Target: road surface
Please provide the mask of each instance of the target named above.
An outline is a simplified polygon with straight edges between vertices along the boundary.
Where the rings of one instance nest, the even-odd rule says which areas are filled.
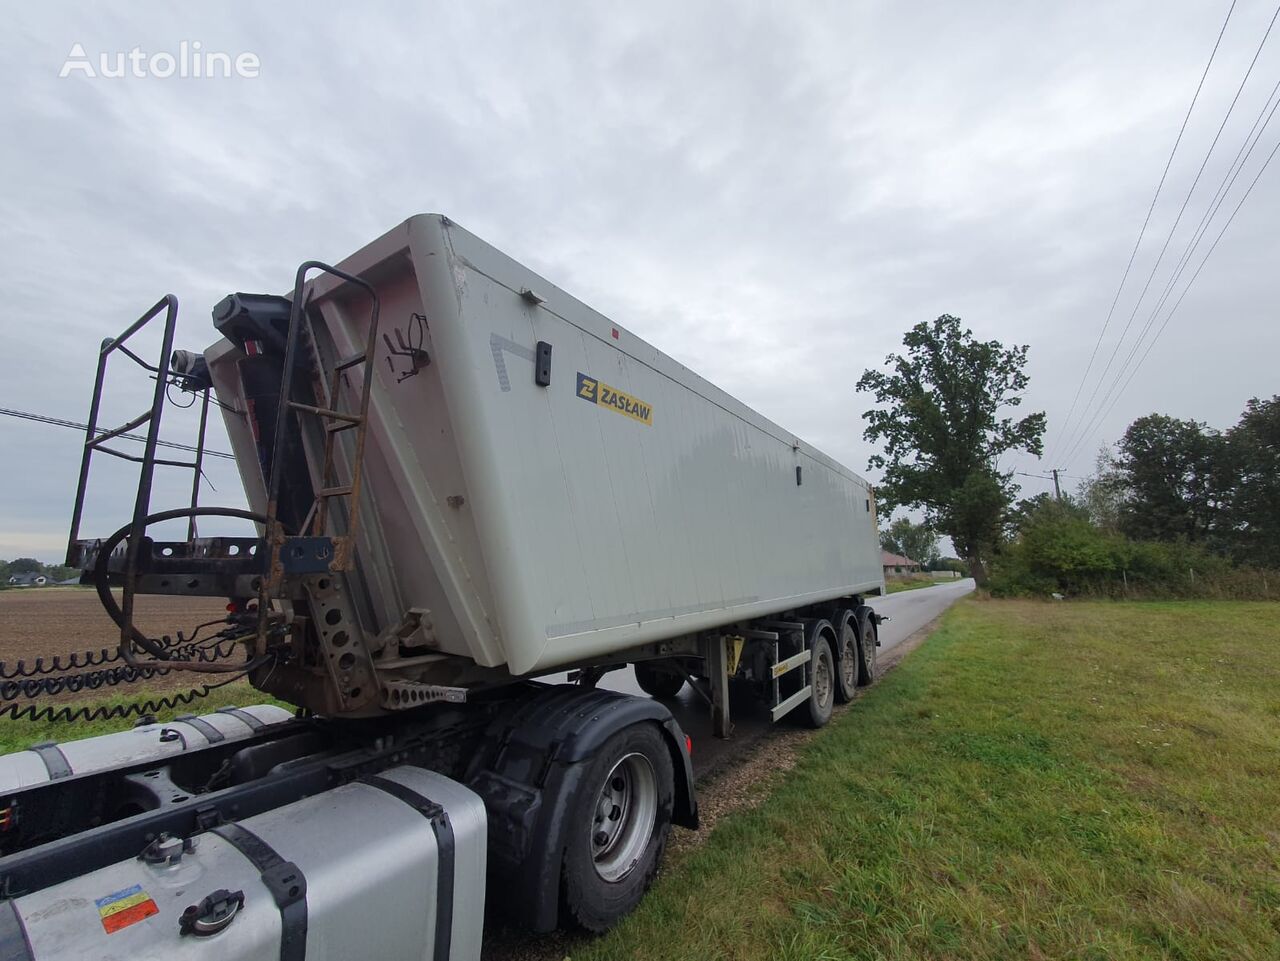
[[[708,704],[686,685],[677,698],[667,703],[682,728],[694,741],[694,774],[699,777],[717,767],[737,750],[753,742],[771,727],[768,708],[748,697],[734,697],[731,701],[731,715],[735,728],[733,739],[723,740],[712,736]],[[952,582],[941,582],[934,586],[868,599],[877,613],[891,618],[890,622],[880,626],[880,655],[885,653],[940,615],[958,599],[971,592],[975,585],[971,578]],[[634,670],[629,668],[607,674],[600,682],[599,687],[644,696],[635,679]],[[563,675],[546,679],[560,681]]]

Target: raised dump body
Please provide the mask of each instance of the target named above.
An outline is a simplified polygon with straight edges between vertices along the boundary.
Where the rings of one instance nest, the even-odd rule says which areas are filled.
[[[864,595],[883,590],[873,496],[866,482],[442,217],[416,216],[335,267],[309,261],[298,269],[292,295],[232,294],[213,309],[223,339],[202,356],[173,352],[178,300],[169,294],[100,350],[67,552],[121,631],[118,648],[0,669],[23,698],[150,678],[156,670],[248,680],[303,711],[264,707],[180,718],[79,742],[38,746],[0,760],[0,941],[37,958],[359,956],[477,959],[485,901],[517,923],[547,931],[563,921],[600,932],[636,905],[657,873],[671,825],[698,827],[691,742],[661,701],[691,682],[712,705],[713,733],[728,736],[731,681],[763,701],[774,721],[789,715],[816,727],[876,676],[877,616]],[[131,523],[104,538],[79,536],[93,453],[120,455],[141,464]],[[252,510],[198,504],[209,391],[216,390]],[[133,621],[137,594],[214,595],[228,599],[225,619],[149,638]],[[108,360],[154,374],[152,407],[113,430],[97,425]],[[162,414],[173,386],[200,400],[200,426],[191,463],[157,455]],[[108,707],[6,708],[8,715],[67,720],[160,712],[212,689],[206,685],[170,698]],[[153,471],[160,464],[193,469],[191,506],[157,511],[151,505]],[[631,665],[646,698],[594,688],[608,671]],[[163,329],[158,363],[143,361],[132,338],[154,320]],[[245,537],[197,532],[230,516],[255,526]],[[141,457],[111,447],[146,425]],[[187,540],[157,540],[159,526],[185,520]],[[551,685],[521,677],[568,668],[570,683]]]
[[[417,611],[421,630],[414,643],[520,676],[610,657],[639,646],[882,588],[874,497],[868,482],[441,215],[412,217],[337,266],[371,284],[380,303],[380,334],[371,390],[359,505],[359,583],[352,583],[366,636],[377,636]],[[205,351],[220,401],[251,416],[227,415],[227,424],[252,507],[265,512],[264,450],[252,413],[253,375],[241,373],[272,349],[251,297],[227,299],[214,314],[230,337]],[[308,284],[310,325],[302,363],[317,386],[365,346],[372,298],[351,283],[326,274]],[[322,479],[323,444],[315,439],[305,445],[311,487],[334,486]],[[333,476],[350,477],[353,432],[339,432]],[[358,404],[359,365],[345,372],[338,400]],[[290,490],[280,496],[285,521]],[[330,526],[347,522],[338,509]]]

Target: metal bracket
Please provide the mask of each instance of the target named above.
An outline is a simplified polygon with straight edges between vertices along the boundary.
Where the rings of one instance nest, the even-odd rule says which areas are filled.
[[[392,680],[383,680],[381,694],[382,706],[390,710],[401,710],[410,709],[437,702],[464,703],[467,699],[467,688],[427,684],[412,681]]]

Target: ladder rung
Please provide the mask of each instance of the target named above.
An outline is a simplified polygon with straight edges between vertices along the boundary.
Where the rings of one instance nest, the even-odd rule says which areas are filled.
[[[333,433],[344,431],[358,426],[357,422],[343,420],[326,424],[325,428],[328,432]]]
[[[343,371],[362,363],[366,357],[365,353],[361,352],[338,363],[335,368],[336,371]]]
[[[326,408],[322,408],[297,402],[290,401],[289,406],[293,409],[314,414],[318,416],[327,417],[353,423],[360,423],[363,419],[360,414],[349,413]]]
[[[318,496],[323,497],[328,497],[348,495],[352,492],[352,487],[348,485],[336,487],[323,488],[318,492]]]
[[[114,429],[102,432],[93,438],[87,441],[85,446],[92,448],[97,447],[106,441],[113,439],[151,420],[154,414],[154,409],[148,409],[124,424]]]

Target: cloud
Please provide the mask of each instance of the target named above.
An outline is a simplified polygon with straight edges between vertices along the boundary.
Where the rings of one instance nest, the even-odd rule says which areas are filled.
[[[1126,2],[1108,7],[898,4],[734,5],[396,5],[322,11],[298,4],[178,6],[148,2],[83,8],[31,4],[14,10],[5,43],[3,125],[0,261],[7,349],[0,358],[0,405],[83,417],[98,343],[170,289],[182,299],[181,342],[198,348],[211,338],[207,309],[229,290],[284,291],[302,259],[340,259],[412,213],[435,209],[451,217],[855,469],[866,467],[857,376],[899,346],[905,328],[943,312],[959,313],[980,336],[1031,344],[1032,389],[1024,410],[1048,409],[1053,440],[1084,368],[1222,13],[1193,3]],[[1280,171],[1269,172],[1121,403],[1062,468],[1086,474],[1095,447],[1150,409],[1229,425],[1250,395],[1274,393],[1276,240],[1268,219],[1280,199]],[[0,507],[1,551],[43,552],[66,523],[79,453],[75,434],[0,420],[5,449],[23,452]],[[262,71],[257,79],[57,79],[73,42],[89,51],[174,49],[185,38],[212,50],[256,52]],[[1149,232],[1162,240],[1270,13],[1259,3],[1240,3]],[[1205,179],[1213,187],[1264,98],[1280,58],[1268,47]],[[129,480],[118,476],[91,506],[104,531],[128,509]],[[145,405],[145,380],[121,393],[117,420]],[[1133,301],[1125,299],[1102,351],[1105,359]],[[1158,248],[1147,245],[1134,269],[1143,281]],[[180,498],[182,480],[166,480],[161,493]],[[235,488],[230,470],[214,483]]]

